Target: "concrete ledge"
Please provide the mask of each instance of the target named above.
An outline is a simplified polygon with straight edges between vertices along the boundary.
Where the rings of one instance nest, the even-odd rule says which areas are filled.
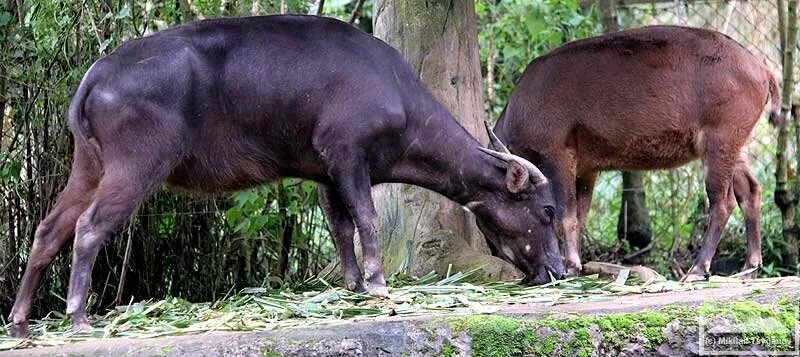
[[[220,332],[197,335],[148,339],[130,339],[120,338],[78,343],[57,347],[37,348],[5,352],[0,355],[19,356],[341,356],[424,356],[433,355],[456,356],[483,355],[487,353],[539,355],[691,355],[699,353],[697,317],[704,316],[714,321],[715,326],[729,326],[741,320],[742,316],[772,316],[788,325],[787,318],[797,323],[797,308],[800,297],[800,278],[783,278],[702,290],[626,296],[607,301],[557,305],[536,304],[510,305],[491,315],[391,317],[345,322],[329,326],[240,333]],[[755,354],[759,347],[750,350]]]

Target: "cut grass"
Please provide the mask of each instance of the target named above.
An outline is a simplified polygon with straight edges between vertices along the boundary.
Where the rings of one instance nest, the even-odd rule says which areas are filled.
[[[248,288],[212,303],[191,303],[178,298],[130,303],[112,310],[104,315],[95,315],[91,320],[93,328],[85,331],[70,331],[68,318],[59,312],[51,312],[41,320],[31,320],[31,338],[19,340],[8,337],[8,324],[0,332],[0,351],[27,347],[60,345],[72,342],[117,337],[140,338],[207,333],[215,331],[240,331],[267,330],[303,326],[340,324],[354,319],[398,315],[406,316],[429,314],[475,314],[496,312],[505,305],[530,303],[555,304],[607,300],[621,295],[702,289],[728,283],[741,282],[737,279],[690,283],[686,284],[666,280],[642,282],[634,278],[609,281],[600,280],[596,275],[561,280],[537,287],[522,286],[514,282],[476,282],[471,278],[477,270],[464,273],[459,272],[441,279],[432,273],[417,279],[395,279],[388,298],[384,299],[351,292],[330,284],[322,279],[309,280],[292,291],[263,288]]]

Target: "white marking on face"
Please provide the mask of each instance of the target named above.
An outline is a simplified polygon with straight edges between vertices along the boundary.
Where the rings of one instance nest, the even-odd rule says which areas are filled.
[[[531,248],[530,245],[525,245],[525,251],[528,252],[529,252]]]

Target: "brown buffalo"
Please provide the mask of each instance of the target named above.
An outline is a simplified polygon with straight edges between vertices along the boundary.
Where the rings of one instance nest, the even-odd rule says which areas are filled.
[[[538,166],[551,181],[557,205],[557,216],[562,219],[566,242],[566,267],[572,275],[581,270],[579,233],[585,223],[596,178],[600,171],[668,169],[677,167],[699,158],[703,161],[707,194],[710,201],[710,216],[702,247],[686,279],[695,280],[706,276],[723,229],[737,201],[745,217],[747,241],[746,269],[761,265],[759,221],[761,190],[750,169],[744,148],[767,101],[771,99],[770,120],[775,125],[779,120],[780,95],[773,75],[754,55],[729,37],[711,30],[670,26],[652,26],[613,33],[569,43],[531,62],[524,72],[495,128],[497,136],[506,143],[511,151],[528,159]]]

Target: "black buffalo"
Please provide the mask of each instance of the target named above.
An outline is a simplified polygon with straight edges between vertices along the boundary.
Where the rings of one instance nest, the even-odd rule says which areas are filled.
[[[38,227],[25,273],[11,315],[13,336],[27,335],[31,300],[46,267],[75,230],[72,267],[66,308],[75,329],[88,326],[85,303],[94,261],[102,244],[131,216],[138,204],[162,182],[183,190],[208,193],[240,190],[286,177],[298,177],[319,182],[322,204],[339,252],[346,288],[381,295],[387,293],[374,224],[376,216],[370,186],[386,182],[408,183],[428,188],[472,209],[493,251],[522,270],[536,284],[564,274],[553,224],[553,202],[546,178],[530,162],[506,152],[485,149],[438,103],[399,54],[383,42],[338,20],[309,16],[268,16],[193,22],[128,42],[95,63],[87,72],[73,98],[67,115],[76,142],[71,176],[52,211]],[[364,257],[365,283],[356,261],[353,244],[354,229],[359,231]]]

